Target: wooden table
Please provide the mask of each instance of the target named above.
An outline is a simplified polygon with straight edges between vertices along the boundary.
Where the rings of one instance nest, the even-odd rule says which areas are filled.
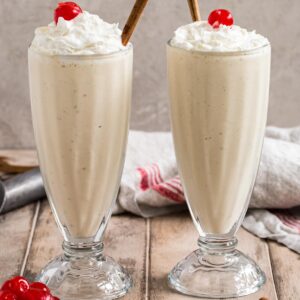
[[[112,217],[105,238],[105,251],[128,269],[134,281],[134,286],[129,294],[122,299],[135,300],[150,299],[161,300],[194,299],[173,292],[167,287],[166,275],[177,262],[196,248],[197,233],[187,213],[183,213],[150,219],[144,219],[128,215]],[[7,214],[0,217],[0,283],[7,278],[21,273],[32,281],[38,271],[52,258],[60,253],[62,239],[55,223],[47,201],[42,201]],[[242,229],[238,232],[239,248],[255,260],[267,274],[267,284],[256,294],[241,298],[247,300],[258,300],[262,297],[272,300],[300,300],[300,285],[298,276],[300,268],[300,259],[299,255],[276,243],[262,240]]]

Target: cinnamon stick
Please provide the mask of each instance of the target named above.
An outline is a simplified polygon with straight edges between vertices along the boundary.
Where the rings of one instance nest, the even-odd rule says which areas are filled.
[[[198,0],[188,0],[188,2],[190,10],[191,15],[194,22],[196,21],[200,21],[201,20],[199,7]]]
[[[122,42],[125,47],[127,45],[140,18],[144,9],[147,4],[148,0],[136,0],[135,4],[125,25],[123,29],[122,36]]]

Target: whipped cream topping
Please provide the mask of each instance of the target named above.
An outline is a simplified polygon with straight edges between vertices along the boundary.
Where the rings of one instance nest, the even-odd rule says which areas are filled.
[[[173,37],[170,42],[172,46],[194,51],[210,51],[221,52],[242,51],[251,50],[269,44],[269,41],[264,37],[254,31],[249,31],[238,26],[234,25],[229,27],[229,26],[222,25],[218,28],[215,29],[205,21],[200,21],[179,27],[175,32]]]
[[[103,54],[107,54],[119,51],[126,48],[121,41],[121,31],[118,27],[118,24],[111,24],[104,21],[98,16],[85,11],[72,20],[67,21],[60,17],[56,26],[55,21],[44,27],[40,27],[35,30],[35,36],[31,44],[31,48],[41,53],[52,55],[82,55]]]

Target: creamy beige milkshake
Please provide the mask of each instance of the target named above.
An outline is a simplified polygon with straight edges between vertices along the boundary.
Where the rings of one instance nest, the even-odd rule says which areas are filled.
[[[270,48],[267,40],[254,32],[249,32],[237,26],[230,27],[222,26],[218,29],[214,29],[206,22],[198,22],[181,27],[177,30],[167,49],[171,116],[173,134],[178,165],[190,209],[199,233],[224,235],[236,230],[246,208],[251,193],[259,162],[267,116],[268,96],[269,92]]]
[[[101,236],[106,224],[113,201],[116,197],[123,165],[127,138],[131,97],[132,73],[132,46],[124,47],[121,43],[119,30],[116,25],[106,23],[97,16],[84,12],[70,22],[60,18],[57,25],[53,23],[48,26],[37,29],[35,38],[29,50],[29,73],[33,122],[40,165],[49,199],[58,222],[61,226],[66,239],[97,239],[96,235]],[[103,228],[99,231],[101,224]]]

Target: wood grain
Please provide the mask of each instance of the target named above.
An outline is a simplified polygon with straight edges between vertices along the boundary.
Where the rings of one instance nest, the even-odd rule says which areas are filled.
[[[254,294],[249,296],[243,297],[240,299],[247,300],[257,300],[264,297],[271,300],[278,300],[276,290],[273,278],[271,262],[270,263],[269,250],[268,245],[266,241],[261,239],[257,237],[245,230],[245,229],[241,228],[238,233],[237,237],[239,241],[238,248],[240,250],[254,260],[260,267],[265,273],[267,278],[267,282],[266,283],[261,290]]]
[[[168,288],[166,277],[168,273],[176,263],[197,248],[197,233],[188,214],[182,213],[147,220],[129,215],[115,216],[111,218],[105,237],[105,253],[113,257],[120,263],[127,268],[134,281],[134,289],[123,299],[130,300],[177,300],[192,299],[189,297],[175,293]],[[0,217],[0,284],[9,277],[20,274],[24,266],[24,275],[32,280],[40,270],[50,259],[61,253],[61,245],[62,239],[55,223],[48,204],[45,200],[42,204],[30,205]],[[266,242],[241,229],[238,234],[239,244],[238,248],[256,261],[265,272],[267,276],[267,283],[258,293],[241,298],[241,300],[257,300],[265,298],[271,300],[292,300],[299,299],[300,289],[297,275],[300,268],[300,255],[274,242]]]
[[[197,248],[197,233],[188,214],[173,215],[155,218],[151,222],[151,259],[150,263],[151,267],[150,292],[150,299],[164,300],[191,299],[190,297],[174,293],[168,288],[166,278],[168,273],[176,263]],[[237,235],[240,243],[238,248],[256,261],[265,272],[267,276],[267,283],[258,293],[241,298],[247,300],[257,300],[262,297],[266,297],[273,300],[277,299],[274,283],[272,277],[272,272],[269,258],[268,247],[266,243],[247,232],[242,228]]]
[[[134,286],[130,293],[123,299],[138,300],[142,299],[145,292],[145,268],[146,258],[144,254],[146,245],[146,222],[144,219],[131,216],[124,215],[111,218],[104,239],[105,248],[104,253],[112,257],[126,268],[131,275],[134,282]],[[36,231],[33,240],[31,250],[29,254],[28,261],[25,271],[25,276],[32,280],[41,269],[54,257],[62,253],[61,247],[62,239],[61,235],[54,221],[49,205],[46,202],[42,204],[40,214],[37,222]]]
[[[273,267],[273,272],[274,280],[276,285],[278,297],[279,300],[291,300],[300,299],[300,286],[299,281],[300,259],[300,255],[284,246],[274,242],[270,240],[269,244],[271,263]]]
[[[32,204],[15,211],[0,216],[0,284],[5,280],[13,276],[20,274],[23,265],[26,252],[30,237],[32,222],[34,217],[36,205]]]
[[[62,237],[55,222],[51,211],[48,202],[44,201],[41,205],[40,210],[32,243],[24,273],[25,277],[33,281],[36,275],[51,259],[58,255],[62,253],[61,247],[62,241]]]
[[[128,295],[121,299],[132,300],[139,300],[143,299],[146,292],[146,263],[147,259],[146,252],[146,243],[147,239],[146,232],[146,220],[138,217],[123,215],[121,216],[113,216],[110,221],[106,232],[104,241],[105,249],[105,253],[113,258],[126,268],[132,277],[134,286]]]
[[[197,249],[197,233],[195,228],[192,224],[188,214],[183,213],[181,214],[171,215],[163,217],[159,217],[151,219],[150,260],[150,266],[149,299],[158,300],[181,300],[185,299],[190,300],[190,297],[177,294],[170,290],[167,284],[167,275],[177,262],[185,257],[193,250]]]

